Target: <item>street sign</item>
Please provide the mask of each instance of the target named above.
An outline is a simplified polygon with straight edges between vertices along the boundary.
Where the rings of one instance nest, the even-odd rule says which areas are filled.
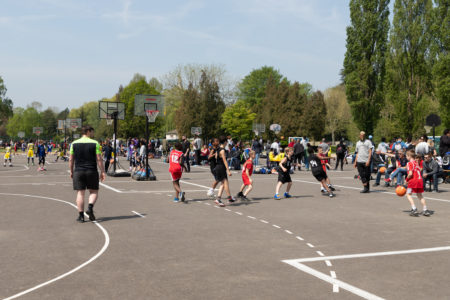
[[[201,135],[202,133],[202,128],[200,127],[191,127],[191,134],[194,135]]]

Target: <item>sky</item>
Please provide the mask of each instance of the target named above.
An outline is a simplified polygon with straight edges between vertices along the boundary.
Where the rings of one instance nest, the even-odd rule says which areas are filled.
[[[86,102],[114,96],[120,84],[127,85],[135,73],[143,74],[149,79],[153,77],[160,78],[180,64],[222,64],[230,77],[236,80],[242,79],[253,70],[265,65],[274,67],[291,81],[308,82],[317,90],[322,90],[340,83],[340,73],[345,53],[346,27],[350,23],[348,0],[188,0],[184,1],[122,0],[0,0],[0,74],[8,90],[6,95],[13,100],[15,106],[26,106],[35,100],[41,102],[44,107],[71,108],[78,107]]]

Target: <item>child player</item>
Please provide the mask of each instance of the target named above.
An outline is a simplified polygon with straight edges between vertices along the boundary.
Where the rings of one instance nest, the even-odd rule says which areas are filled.
[[[27,152],[27,165],[29,165],[31,158],[33,166],[34,166],[34,145],[33,140],[30,140],[27,146],[28,151]]]
[[[331,168],[328,162],[329,162],[330,158],[327,153],[323,153],[323,148],[319,147],[318,148],[318,152],[317,157],[319,158],[321,162],[322,168],[325,174],[326,183],[330,190],[333,191],[336,189],[331,185],[329,177],[327,175],[327,168],[330,169],[332,169]],[[325,189],[322,185],[321,188],[321,192],[324,193],[328,192],[328,189]]]
[[[327,183],[327,181],[328,177],[326,172],[323,167],[322,163],[321,158],[314,154],[314,150],[311,146],[308,149],[308,154],[309,164],[313,175],[320,183],[321,181],[321,186],[322,190],[326,190],[328,193],[330,198],[334,197],[334,195],[331,188]]]
[[[292,185],[292,182],[290,174],[291,167],[293,163],[293,149],[288,147],[285,153],[285,157],[280,161],[278,169],[278,182],[276,188],[276,192],[274,196],[275,201],[276,200],[280,200],[281,198],[279,195],[279,191],[281,187],[284,183],[288,183],[287,184],[286,192],[284,193],[284,197],[287,198],[293,197],[289,194],[290,189]]]
[[[251,150],[249,152],[249,157],[247,161],[244,164],[242,168],[242,177],[243,183],[237,196],[244,200],[248,200],[247,195],[249,194],[253,187],[252,185],[253,181],[251,177],[253,170],[253,161],[255,158],[255,151]],[[247,187],[246,191],[244,192],[245,187]]]
[[[10,144],[6,144],[6,149],[5,147],[6,152],[4,156],[4,167],[6,167],[6,164],[9,159],[9,166],[12,167],[11,149],[11,148]]]
[[[46,148],[43,141],[41,141],[37,148],[37,152],[39,160],[39,166],[38,171],[42,171],[46,170],[45,167],[45,166]]]
[[[427,208],[425,199],[422,194],[424,192],[422,175],[421,174],[420,168],[416,160],[416,155],[414,150],[409,150],[406,155],[409,162],[407,164],[407,189],[406,196],[411,205],[411,209],[410,216],[415,216],[415,217],[419,216],[417,209],[415,205],[412,197],[412,193],[416,193],[417,197],[421,202],[423,207],[422,215],[427,217],[431,215],[430,211]]]
[[[182,201],[183,203],[185,200],[185,193],[181,191],[180,183],[179,182],[182,176],[182,170],[184,166],[182,159],[183,157],[182,144],[178,142],[175,145],[175,149],[172,150],[169,155],[169,171],[171,174],[173,184],[176,194],[173,201],[176,202]]]

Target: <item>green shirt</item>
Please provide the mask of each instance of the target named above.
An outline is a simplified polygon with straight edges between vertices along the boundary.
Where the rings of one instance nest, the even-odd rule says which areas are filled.
[[[94,140],[84,136],[83,137],[73,142],[70,148],[70,154],[73,155],[75,166],[75,171],[86,171],[88,170],[97,171],[97,154],[101,154],[100,146],[98,142]]]

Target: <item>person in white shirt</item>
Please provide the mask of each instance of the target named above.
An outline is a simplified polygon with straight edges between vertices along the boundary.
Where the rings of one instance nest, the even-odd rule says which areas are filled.
[[[361,131],[359,136],[360,140],[356,144],[355,153],[356,151],[356,156],[355,160],[354,167],[358,169],[358,172],[364,188],[360,193],[370,193],[370,168],[373,149],[373,145],[371,141],[365,138],[365,132]]]
[[[419,142],[416,146],[415,148],[415,152],[417,155],[424,156],[424,155],[429,153],[429,146],[427,142],[428,139],[426,135],[420,137]]]
[[[274,154],[276,151],[276,154],[279,154],[280,152],[280,148],[278,140],[276,140],[271,144],[270,148],[274,150]]]
[[[378,144],[377,151],[380,151],[382,155],[383,154],[384,154],[388,152],[389,146],[386,142],[386,138],[384,137],[382,137],[381,142]]]

